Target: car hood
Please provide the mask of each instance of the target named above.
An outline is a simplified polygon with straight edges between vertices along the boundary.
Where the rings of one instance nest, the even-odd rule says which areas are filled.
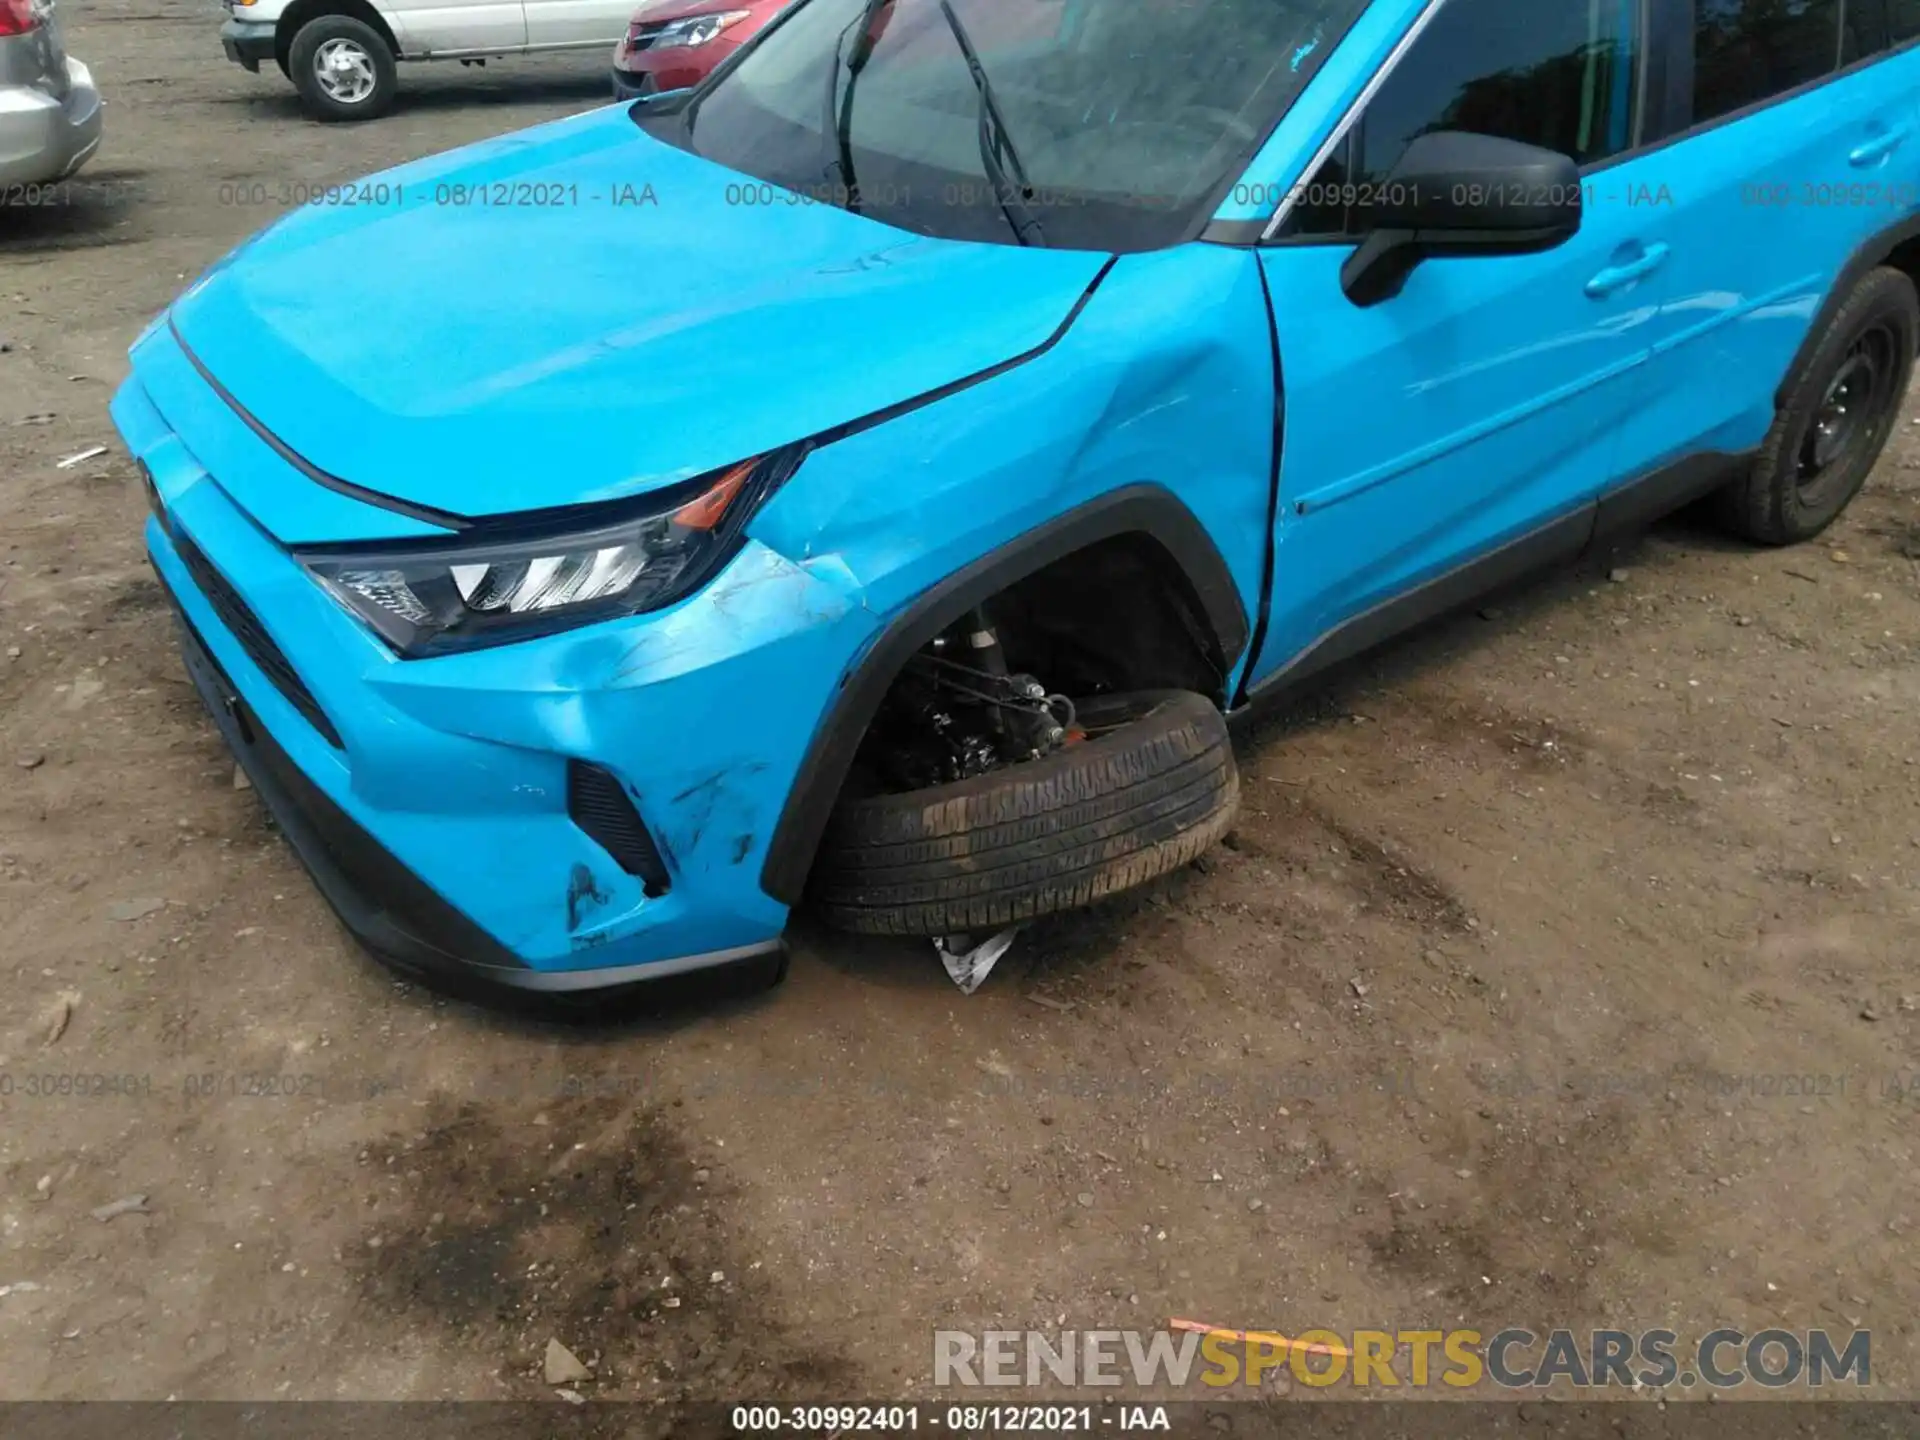
[[[403,167],[296,211],[209,271],[173,308],[172,331],[229,401],[314,469],[390,498],[462,516],[492,515],[641,494],[883,410],[1024,355],[1055,336],[1101,271],[1107,256],[927,239],[758,183],[646,135],[616,106]]]

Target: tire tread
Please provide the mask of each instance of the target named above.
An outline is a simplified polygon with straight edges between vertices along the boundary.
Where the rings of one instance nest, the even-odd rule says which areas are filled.
[[[812,898],[828,922],[858,932],[897,935],[937,935],[996,929],[1094,902],[1148,882],[1196,859],[1230,827],[1238,809],[1238,778],[1224,720],[1213,703],[1198,695],[1165,691],[1144,717],[1114,732],[1025,765],[930,790],[849,801],[836,812],[811,882]]]

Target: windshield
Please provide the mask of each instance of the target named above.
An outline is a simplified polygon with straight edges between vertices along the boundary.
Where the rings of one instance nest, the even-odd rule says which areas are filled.
[[[1001,243],[1112,250],[1149,250],[1178,242],[1196,232],[1367,0],[797,0],[793,9],[688,104],[674,123],[648,129],[766,185],[741,187],[741,204],[838,204],[917,233]]]

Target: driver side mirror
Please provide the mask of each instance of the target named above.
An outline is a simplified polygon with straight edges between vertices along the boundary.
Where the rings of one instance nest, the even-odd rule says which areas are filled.
[[[1417,264],[1428,258],[1528,254],[1557,248],[1579,231],[1582,218],[1582,186],[1578,167],[1570,157],[1533,145],[1462,131],[1435,131],[1412,141],[1369,207],[1366,237],[1341,269],[1342,289],[1356,306],[1374,306],[1399,294]]]

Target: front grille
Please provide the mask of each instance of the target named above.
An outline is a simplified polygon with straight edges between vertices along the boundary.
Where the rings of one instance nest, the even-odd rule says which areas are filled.
[[[624,870],[642,879],[644,893],[650,897],[666,893],[671,881],[657,847],[621,782],[611,772],[588,762],[570,760],[568,767],[568,814],[576,825],[605,849]]]
[[[289,661],[238,592],[185,534],[176,529],[171,536],[178,555],[218,617],[255,665],[307,721],[335,748],[342,747],[341,737]]]
[[[664,34],[678,25],[678,21],[645,23],[635,22],[630,26],[627,38],[627,43],[630,49],[637,52],[651,49]]]

